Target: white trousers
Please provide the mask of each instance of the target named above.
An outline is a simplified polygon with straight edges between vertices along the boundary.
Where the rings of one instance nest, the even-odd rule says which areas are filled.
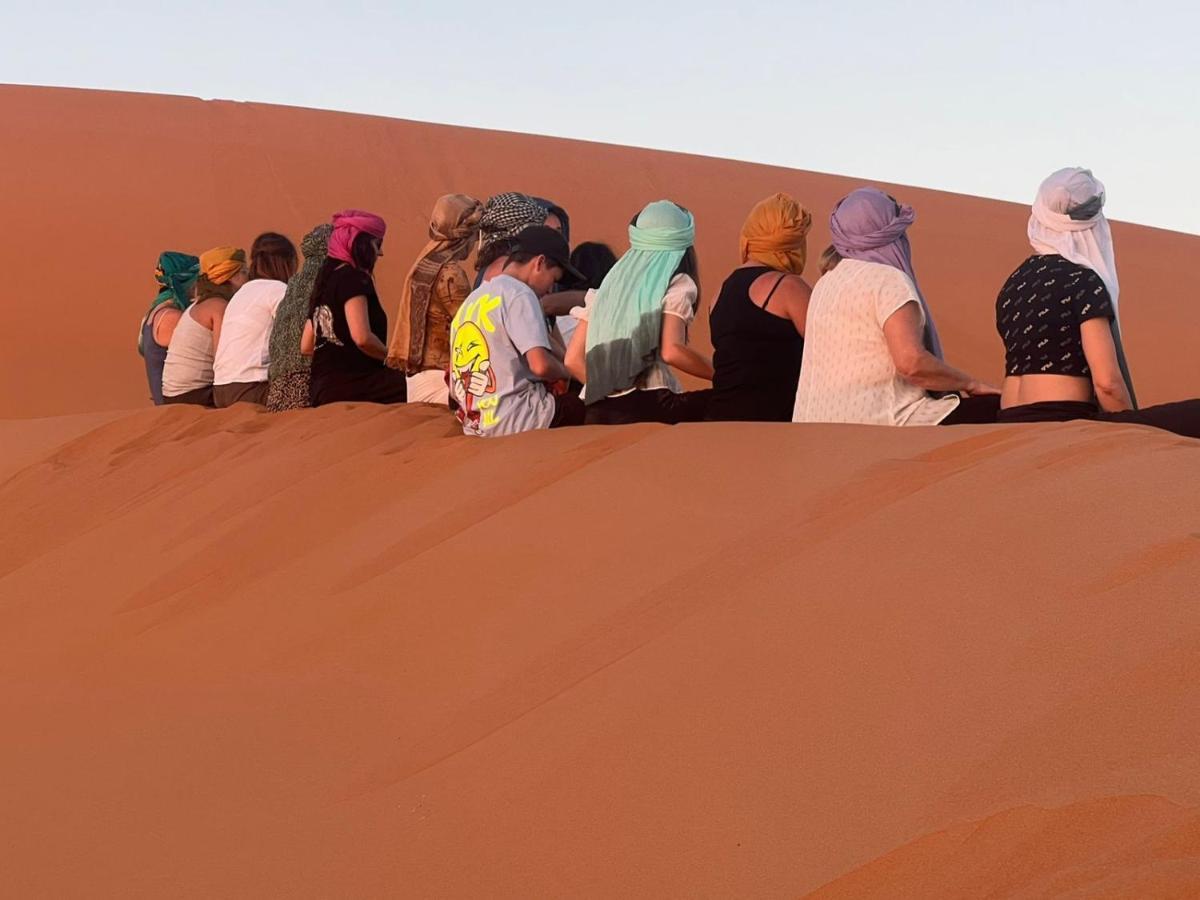
[[[445,381],[445,373],[440,370],[427,370],[406,378],[407,398],[409,403],[431,403],[447,407],[449,398],[448,388]]]

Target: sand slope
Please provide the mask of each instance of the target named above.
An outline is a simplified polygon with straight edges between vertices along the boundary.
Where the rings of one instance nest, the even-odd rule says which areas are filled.
[[[149,409],[112,419],[22,462],[0,487],[0,787],[6,884],[15,896],[531,896],[795,896],[824,887],[824,896],[1193,896],[1200,891],[1200,711],[1194,688],[1200,657],[1199,443],[1137,428],[1088,425],[914,430],[757,425],[580,429],[493,442],[463,440],[435,409],[340,407],[276,416],[245,410]]]
[[[816,276],[815,260],[828,240],[827,216],[835,201],[862,180],[667,153],[292,108],[148,95],[0,86],[0,114],[5,124],[4,165],[0,167],[0,212],[9,226],[0,250],[5,277],[0,297],[10,335],[51,334],[47,341],[12,339],[0,360],[0,417],[35,416],[132,407],[147,400],[144,376],[135,348],[137,323],[154,293],[152,270],[160,249],[202,250],[226,242],[247,245],[257,233],[273,228],[298,239],[310,227],[344,206],[368,207],[385,215],[392,227],[379,271],[381,296],[390,313],[412,257],[424,241],[426,217],[437,195],[456,190],[484,197],[501,190],[522,190],[554,198],[569,208],[575,240],[605,239],[622,248],[628,218],[648,201],[668,195],[696,211],[705,292],[714,295],[736,260],[737,232],[750,205],[773,191],[789,190],[814,210],[810,279]],[[919,274],[952,360],[991,379],[1002,373],[1003,351],[994,329],[993,301],[1004,279],[1026,255],[1025,207],[924,190],[895,188],[919,213],[912,235]],[[1185,265],[1200,254],[1200,238],[1119,224],[1114,228],[1122,286],[1122,308],[1130,357],[1143,403],[1200,394],[1200,357],[1194,350],[1200,328],[1200,294]],[[1046,160],[1047,170],[1087,160]],[[694,338],[707,341],[703,316]]]

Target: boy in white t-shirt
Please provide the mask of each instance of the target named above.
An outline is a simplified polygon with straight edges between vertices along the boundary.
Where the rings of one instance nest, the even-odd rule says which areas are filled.
[[[582,424],[585,413],[581,399],[565,392],[571,375],[551,350],[551,342],[540,300],[565,275],[581,278],[569,261],[569,247],[560,233],[544,226],[533,226],[519,233],[501,273],[480,285],[464,302],[451,323],[451,366],[449,374],[452,406],[467,435],[494,437],[532,430]]]

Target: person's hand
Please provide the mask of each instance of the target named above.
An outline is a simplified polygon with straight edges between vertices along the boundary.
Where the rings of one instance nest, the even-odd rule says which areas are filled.
[[[975,380],[971,380],[963,392],[968,396],[997,396],[1001,394],[1001,390],[989,384]]]
[[[469,393],[477,397],[481,397],[486,391],[489,385],[488,372],[490,368],[490,362],[486,360],[481,362],[478,370],[470,372],[469,379],[466,389]]]

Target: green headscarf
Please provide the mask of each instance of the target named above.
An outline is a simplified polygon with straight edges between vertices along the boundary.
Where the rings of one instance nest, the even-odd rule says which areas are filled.
[[[142,321],[138,336],[138,352],[144,355],[144,350],[142,337],[145,323],[161,305],[170,304],[182,311],[186,310],[191,303],[189,294],[199,274],[199,259],[189,254],[173,251],[166,251],[160,254],[156,271],[156,277],[160,290]]]
[[[661,342],[662,300],[686,250],[694,244],[695,226],[692,214],[670,201],[662,200],[648,205],[629,228],[630,248],[615,265],[601,284],[589,315],[587,335],[587,380],[585,399],[589,406],[613,393],[630,388],[642,372],[653,363]]]

